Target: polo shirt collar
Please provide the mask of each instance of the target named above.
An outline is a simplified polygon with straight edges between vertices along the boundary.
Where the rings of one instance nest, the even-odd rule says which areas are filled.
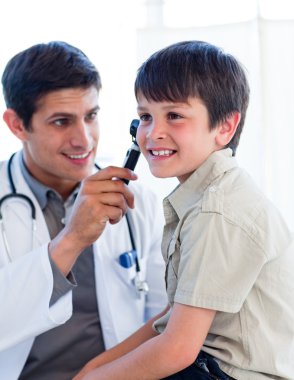
[[[61,195],[53,189],[45,185],[40,182],[30,174],[24,162],[23,153],[22,151],[21,155],[20,166],[21,172],[26,182],[36,198],[42,210],[46,207],[50,194],[53,194],[62,201]],[[77,195],[80,185],[79,184],[65,202],[69,203],[73,203]]]
[[[217,151],[211,154],[203,164],[191,174],[189,178],[184,182],[176,187],[169,196],[166,197],[163,202],[164,206],[165,217],[167,221],[174,218],[173,217],[175,211],[179,218],[181,218],[186,210],[191,207],[202,198],[204,192],[211,184],[215,179],[229,170],[237,166],[237,161],[232,155],[232,150],[229,148]]]

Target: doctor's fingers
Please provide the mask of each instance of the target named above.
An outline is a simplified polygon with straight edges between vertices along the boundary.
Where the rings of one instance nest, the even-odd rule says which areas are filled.
[[[123,181],[116,179],[109,180],[97,181],[87,180],[83,181],[82,186],[80,191],[81,195],[85,196],[90,195],[95,195],[100,198],[104,203],[108,203],[107,201],[107,197],[104,197],[105,194],[111,196],[115,195],[119,195],[123,197],[127,204],[129,208],[134,208],[134,195],[127,185]]]
[[[71,237],[71,241],[75,241],[77,246],[84,248],[98,239],[103,232],[108,221],[112,224],[120,221],[127,209],[126,202],[121,200],[107,200],[111,205],[102,203],[100,199],[98,202],[97,196],[79,196],[76,201],[73,211],[65,227],[67,235]],[[119,193],[117,198],[123,198]]]
[[[92,175],[87,178],[89,180],[98,181],[109,180],[114,178],[118,178],[132,180],[136,180],[137,176],[134,172],[129,169],[120,167],[112,166],[110,166],[100,170],[96,173]]]
[[[99,223],[102,221],[109,221],[112,223],[117,223],[123,216],[127,211],[129,206],[127,201],[123,194],[113,192],[111,193],[85,194],[79,194],[75,204],[74,210],[76,215],[75,219],[81,223],[85,223],[89,224],[94,223]]]
[[[99,195],[93,196],[91,200],[92,204],[92,208],[91,209],[95,218],[95,216],[99,219],[100,216],[104,216],[108,218],[108,219],[112,224],[116,223],[124,216],[127,211],[129,206],[127,201],[123,194],[119,193],[100,193]]]

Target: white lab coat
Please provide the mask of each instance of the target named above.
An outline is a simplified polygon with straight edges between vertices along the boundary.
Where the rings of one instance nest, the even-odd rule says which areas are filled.
[[[50,238],[42,212],[35,198],[22,177],[19,164],[20,153],[14,157],[12,164],[13,177],[17,191],[29,196],[36,208],[37,230],[33,250],[32,246],[32,225],[31,210],[26,202],[18,198],[5,201],[1,208],[12,258],[12,262],[8,257],[5,247],[2,234],[0,235],[0,380],[17,380],[27,358],[35,337],[40,334],[65,322],[72,316],[72,293],[69,292],[58,300],[53,306],[48,307],[53,287],[53,279],[47,248]],[[118,255],[132,248],[125,218],[116,225],[107,225],[103,234],[94,245],[94,255],[97,299],[104,340],[106,348],[113,346],[133,332],[149,317],[160,311],[167,304],[164,286],[164,266],[160,251],[163,218],[161,205],[153,194],[138,186],[131,184],[135,197],[136,209],[131,211],[133,230],[141,265],[142,277],[146,277],[150,290],[147,296],[138,297],[132,282],[136,268],[125,269],[118,262]],[[7,163],[3,161],[0,165],[0,198],[11,192],[7,176]]]

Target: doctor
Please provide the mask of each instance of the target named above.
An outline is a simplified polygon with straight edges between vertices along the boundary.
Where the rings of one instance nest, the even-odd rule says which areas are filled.
[[[93,168],[99,139],[98,96],[101,85],[99,74],[94,66],[80,50],[63,42],[51,42],[33,46],[19,53],[8,62],[2,77],[3,90],[7,108],[2,117],[12,133],[22,141],[23,149],[6,162],[0,163],[0,306],[0,379],[11,380],[67,380],[72,378],[91,358],[125,338],[139,327],[145,319],[159,312],[166,302],[163,280],[163,265],[160,252],[161,230],[161,207],[154,196],[135,183],[136,175],[128,169],[114,167],[98,170]],[[149,283],[149,293],[136,289],[134,279],[138,274]],[[132,261],[120,261],[120,257],[125,258],[134,247],[136,249],[139,267]],[[116,178],[131,180],[129,187]],[[130,229],[124,216],[128,210]]]

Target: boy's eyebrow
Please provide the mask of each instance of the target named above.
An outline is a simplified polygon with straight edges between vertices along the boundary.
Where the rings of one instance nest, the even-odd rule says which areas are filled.
[[[146,107],[140,106],[138,106],[137,109],[138,111],[142,111],[146,110]]]
[[[165,110],[174,109],[172,108],[181,107],[189,107],[189,103],[187,102],[175,102],[163,106],[162,108]],[[139,105],[137,108],[138,111],[143,111],[148,110],[148,107]]]

